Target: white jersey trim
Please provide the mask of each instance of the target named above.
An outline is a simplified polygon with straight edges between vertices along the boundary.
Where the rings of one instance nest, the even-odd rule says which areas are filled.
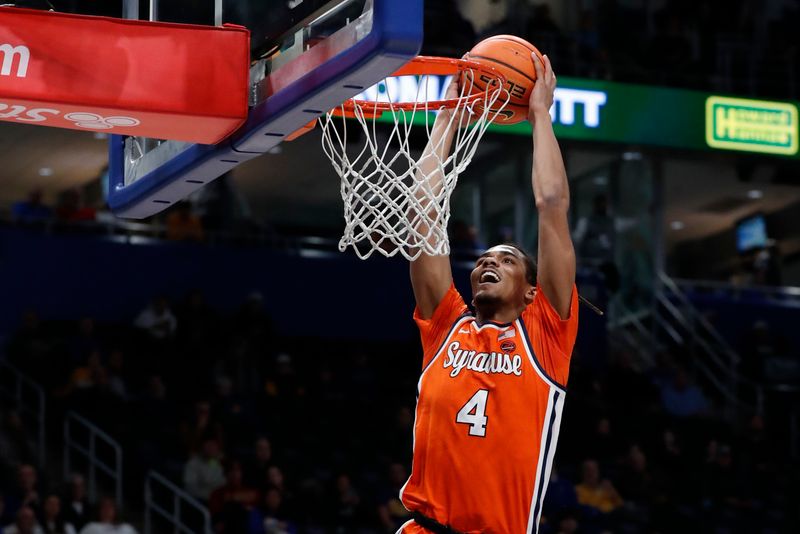
[[[479,325],[477,319],[472,315],[469,316],[473,319],[472,326],[473,329],[478,332],[485,328],[489,328],[499,330],[504,330],[509,328],[513,326],[513,323],[510,323],[498,325],[490,322],[484,323],[483,325]]]
[[[466,322],[475,319],[471,316],[465,315],[457,319],[451,327],[441,344],[435,355],[425,367],[420,375],[417,386],[418,396],[421,391],[421,384],[423,376],[444,351],[447,346],[450,339],[455,331]]]
[[[551,473],[553,460],[557,446],[565,395],[561,390],[551,387],[548,397],[548,403],[545,415],[542,437],[540,442],[539,455],[535,477],[533,495],[529,512],[529,518],[526,532],[530,534],[537,534],[543,505]]]
[[[516,322],[524,346],[530,362],[532,365],[535,371],[543,381],[551,387],[558,389],[563,393],[566,393],[566,388],[556,382],[548,376],[537,358],[533,349],[527,329],[521,319],[517,319]]]

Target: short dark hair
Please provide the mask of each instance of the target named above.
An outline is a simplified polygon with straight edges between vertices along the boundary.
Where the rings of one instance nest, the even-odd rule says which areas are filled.
[[[524,260],[526,271],[526,280],[530,285],[535,286],[537,282],[538,268],[536,260],[533,256],[526,251],[523,247],[516,243],[512,242],[506,242],[501,245],[512,247],[518,250],[522,255]]]

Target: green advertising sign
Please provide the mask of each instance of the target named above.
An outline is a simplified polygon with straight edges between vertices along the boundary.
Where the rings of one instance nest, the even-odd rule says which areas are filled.
[[[796,104],[724,97],[688,90],[568,78],[560,80],[552,113],[556,133],[560,138],[608,142],[644,144],[683,149],[707,149],[730,150],[789,156],[798,156],[798,109]],[[530,135],[530,126],[527,122],[504,128],[509,133]],[[502,131],[498,126],[494,131]]]
[[[771,102],[712,96],[706,100],[706,140],[709,146],[716,148],[785,155],[795,155],[798,151],[798,110],[794,104]]]
[[[650,145],[682,149],[729,150],[798,157],[798,106],[793,103],[751,100],[718,96],[697,91],[563,77],[559,77],[559,85],[554,96],[555,101],[551,113],[556,134],[561,139]],[[524,122],[513,125],[492,125],[489,131],[508,134],[531,135],[530,123]],[[418,92],[413,91],[413,84],[405,83],[389,88],[395,102],[413,100]],[[446,88],[447,80],[441,79],[439,85],[441,93]]]

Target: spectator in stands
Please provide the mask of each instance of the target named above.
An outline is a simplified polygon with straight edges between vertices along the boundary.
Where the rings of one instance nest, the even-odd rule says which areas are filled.
[[[544,503],[543,514],[546,518],[554,518],[566,512],[577,508],[578,503],[574,485],[567,479],[562,476],[555,466],[551,469],[551,474]]]
[[[672,429],[666,427],[661,435],[661,439],[659,459],[660,464],[664,465],[669,470],[676,469],[685,463],[682,448],[677,437]]]
[[[237,503],[248,509],[258,504],[259,496],[257,489],[245,484],[242,465],[237,459],[226,462],[225,476],[226,478],[225,484],[213,491],[209,499],[209,509],[213,515],[222,512],[224,506],[230,503]]]
[[[266,482],[266,490],[274,489],[280,492],[281,498],[281,510],[285,513],[287,517],[294,517],[293,512],[296,502],[294,493],[286,482],[286,478],[283,470],[276,465],[272,465],[267,469]]]
[[[82,195],[79,189],[75,188],[71,188],[62,193],[55,210],[56,216],[59,221],[69,223],[74,222],[91,221],[95,220],[96,214],[96,210],[92,207],[83,205]]]
[[[68,343],[70,355],[70,363],[74,366],[84,364],[86,359],[89,354],[96,351],[98,352],[102,350],[102,346],[97,336],[96,327],[94,319],[90,317],[82,317],[78,323],[78,330],[76,334],[69,339]]]
[[[22,314],[20,327],[11,337],[7,346],[7,358],[21,371],[36,377],[51,378],[44,377],[42,371],[48,363],[48,358],[52,349],[53,343],[42,325],[39,315],[33,310],[27,310]]]
[[[184,487],[189,494],[203,501],[208,501],[213,491],[225,484],[225,476],[222,461],[223,456],[219,442],[216,438],[210,437],[203,441],[200,453],[193,454],[185,465],[183,477]]]
[[[396,462],[391,464],[389,468],[389,476],[388,485],[383,491],[378,503],[378,514],[381,524],[387,532],[395,532],[411,517],[410,513],[404,506],[399,498],[399,494],[400,490],[408,479],[407,471],[404,465]]]
[[[49,494],[45,500],[41,520],[41,524],[44,534],[76,534],[76,530],[72,524],[65,520],[64,516],[61,509],[61,500],[59,496],[55,494]]]
[[[297,532],[296,528],[288,518],[284,510],[282,492],[276,488],[268,488],[264,495],[261,506],[252,510],[250,514],[249,523],[248,534],[293,534]]]
[[[239,395],[234,392],[234,384],[230,377],[221,374],[215,380],[216,394],[213,401],[212,411],[219,420],[226,441],[239,444],[250,442],[254,436],[253,429],[258,423],[257,418],[253,417],[250,401],[246,395]]]
[[[661,395],[662,405],[665,411],[671,416],[684,418],[688,417],[705,416],[709,414],[709,403],[702,391],[699,387],[691,382],[687,372],[684,368],[678,367],[675,372],[672,381],[664,385],[661,390]]]
[[[170,240],[179,241],[203,241],[205,237],[203,226],[201,219],[192,212],[192,205],[186,201],[181,201],[168,214],[166,220],[166,238]]]
[[[573,238],[578,257],[582,263],[598,268],[605,277],[606,285],[610,293],[616,292],[620,285],[618,268],[615,261],[617,232],[631,226],[633,222],[614,217],[610,212],[606,194],[599,194],[594,197],[592,213],[578,220],[573,231]]]
[[[12,206],[11,218],[13,222],[25,224],[44,222],[53,218],[53,210],[48,206],[43,203],[43,191],[40,189],[35,189],[29,192],[28,200],[17,202]]]
[[[576,534],[584,531],[580,530],[581,526],[578,520],[578,512],[571,510],[567,510],[562,512],[556,516],[556,520],[552,522],[556,526],[557,530],[553,531],[559,534]]]
[[[629,504],[634,504],[640,508],[645,508],[657,498],[658,491],[655,478],[650,471],[646,456],[638,444],[634,444],[629,448],[627,456],[618,475],[617,480],[620,492]]]
[[[38,480],[38,474],[36,469],[33,465],[27,464],[21,464],[17,469],[17,485],[16,490],[6,496],[6,506],[10,515],[15,516],[20,509],[27,507],[33,510],[34,513],[38,513],[41,508],[41,503]]]
[[[36,514],[32,508],[28,506],[23,506],[18,511],[16,515],[16,521],[12,524],[3,529],[2,534],[44,534],[36,519]]]
[[[147,378],[147,388],[135,407],[134,411],[138,416],[134,422],[134,427],[138,435],[145,438],[140,443],[141,448],[140,453],[144,455],[144,459],[151,465],[158,462],[164,454],[174,453],[185,458],[188,450],[180,446],[181,442],[179,431],[176,424],[177,417],[174,412],[174,405],[169,399],[165,382],[160,375],[152,375]],[[171,446],[164,446],[167,442]]]
[[[270,355],[274,355],[274,332],[271,318],[266,310],[263,293],[257,291],[253,291],[248,294],[233,320],[234,340],[239,350],[229,353],[225,362],[230,374],[243,391],[248,392],[262,391]]]
[[[80,530],[88,523],[89,519],[90,507],[87,496],[85,479],[81,474],[73,473],[69,481],[68,492],[65,498],[66,505],[64,513],[64,519],[73,525],[76,529]]]
[[[53,210],[43,202],[44,193],[42,189],[37,188],[30,191],[26,200],[18,201],[12,205],[11,216],[13,222],[26,223],[32,223],[48,221],[53,218]]]
[[[267,469],[267,485],[278,490],[282,493],[282,496],[286,497],[287,489],[285,483],[285,478],[283,472],[280,467],[273,465]]]
[[[117,507],[114,499],[109,497],[104,497],[100,499],[98,507],[98,517],[97,521],[87,524],[80,532],[80,534],[137,534],[137,532],[130,524],[122,522],[118,519]]]
[[[267,396],[273,398],[278,404],[275,406],[292,407],[297,400],[305,395],[305,388],[302,378],[299,377],[291,355],[284,352],[277,355],[274,360],[275,364],[274,374],[266,380],[264,391]]]
[[[660,401],[659,392],[650,378],[637,369],[639,356],[633,349],[620,349],[614,351],[610,368],[606,379],[607,385],[606,395],[609,404],[613,404],[613,409],[622,411],[633,410],[636,414],[643,415],[657,409]],[[630,402],[630,398],[636,398],[637,402],[633,407]]]
[[[24,426],[17,410],[12,407],[1,412],[3,416],[2,425],[0,428],[0,467],[2,467],[2,471],[11,471],[18,465],[23,463],[28,464],[35,461],[35,450],[33,441]]]
[[[341,473],[336,479],[336,483],[333,503],[333,513],[332,515],[336,532],[351,532],[355,531],[360,523],[360,509],[361,499],[359,493],[353,485],[350,476],[345,473]]]
[[[39,188],[29,190],[26,200],[21,200],[12,204],[11,209],[11,218],[12,222],[23,223],[33,223],[46,221],[52,218],[52,209],[43,203],[43,191]]]
[[[413,408],[404,405],[397,408],[394,414],[392,426],[387,426],[382,433],[381,446],[382,453],[393,458],[402,458],[412,450],[413,443],[412,439],[415,416]],[[333,425],[329,431],[336,431]],[[387,410],[387,420],[389,413]]]
[[[61,393],[63,395],[68,395],[95,387],[105,380],[105,369],[102,363],[101,355],[99,350],[93,350],[88,356],[81,366],[75,368],[70,375],[69,380],[65,388]]]
[[[195,403],[193,415],[189,421],[182,422],[180,429],[184,446],[187,453],[193,453],[199,451],[206,440],[211,439],[215,439],[220,446],[224,441],[223,427],[212,415],[211,404],[206,400],[202,400]]]
[[[268,469],[274,465],[273,458],[272,445],[268,438],[264,437],[258,437],[255,442],[253,456],[245,471],[245,480],[250,486],[262,489],[267,481],[267,475]]]
[[[743,498],[746,494],[750,485],[748,480],[735,467],[731,446],[712,439],[708,444],[706,463],[702,472],[702,479],[701,484],[705,508],[710,515],[716,516],[732,513],[724,509],[731,507],[737,507],[743,503]]]
[[[120,348],[114,348],[109,355],[107,369],[107,385],[109,392],[124,401],[128,395],[124,365],[124,351]]]
[[[157,296],[152,301],[149,306],[142,310],[135,320],[134,325],[148,334],[151,339],[157,341],[165,341],[173,336],[177,327],[177,321],[169,306],[167,299],[163,296]]]
[[[618,438],[612,430],[612,423],[608,417],[602,416],[596,420],[595,431],[585,443],[588,448],[587,452],[593,456],[596,460],[605,464],[616,461],[621,449],[620,442]]]
[[[797,383],[800,378],[797,359],[793,356],[795,352],[781,333],[770,327],[769,322],[759,318],[745,334],[740,345],[743,358],[740,372],[749,379],[758,382],[768,382],[774,384],[790,384]]]
[[[759,286],[782,286],[782,280],[780,251],[774,240],[770,240],[769,246],[765,247],[757,252],[753,260],[753,284]]]
[[[608,479],[601,479],[599,465],[595,460],[588,459],[583,463],[582,470],[582,480],[580,484],[576,485],[575,489],[578,501],[582,505],[591,507],[605,514],[611,513],[621,507],[625,502]]]
[[[246,528],[251,511],[260,503],[260,495],[257,489],[248,486],[244,483],[242,465],[238,460],[228,461],[225,474],[226,478],[225,484],[212,492],[209,499],[208,507],[216,524],[223,523],[226,532],[243,532]]]

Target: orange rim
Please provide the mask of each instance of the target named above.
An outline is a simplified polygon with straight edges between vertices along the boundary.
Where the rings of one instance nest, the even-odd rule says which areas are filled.
[[[499,82],[501,88],[505,86],[506,78],[501,72],[492,67],[473,60],[448,58],[432,56],[417,56],[388,77],[394,77],[416,75],[435,75],[444,76],[453,75],[467,71],[472,71],[483,74]],[[395,103],[365,100],[359,100],[352,98],[332,110],[332,115],[351,117],[355,116],[355,110],[359,107],[365,118],[373,118],[380,116],[383,112],[396,110],[415,111],[420,107],[420,102],[405,102]],[[432,101],[426,102],[425,107],[435,110],[443,108],[453,109],[461,105],[472,104],[483,98],[486,90],[481,90],[462,97]]]

